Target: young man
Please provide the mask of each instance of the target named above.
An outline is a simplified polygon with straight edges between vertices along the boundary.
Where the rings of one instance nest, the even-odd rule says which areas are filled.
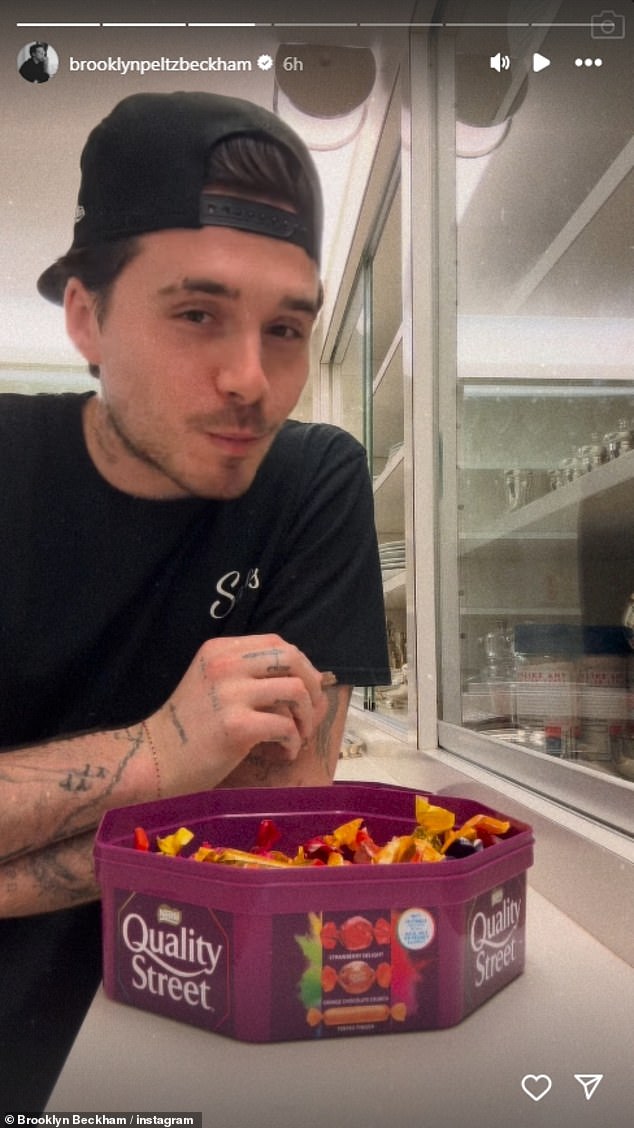
[[[35,84],[40,84],[48,81],[50,77],[48,66],[48,44],[41,42],[33,42],[29,48],[29,58],[20,66],[19,71],[20,75],[26,80]]]
[[[349,435],[331,426],[287,422],[308,376],[310,334],[322,300],[319,267],[322,203],[316,171],[304,144],[276,117],[247,102],[200,93],[127,97],[91,134],[84,149],[73,245],[38,281],[41,294],[64,305],[68,333],[99,382],[94,396],[4,396],[0,409],[2,560],[0,708],[0,972],[6,1037],[0,1056],[27,1085],[31,1064],[15,1030],[45,1055],[56,1039],[59,1065],[99,974],[99,939],[91,845],[99,818],[110,807],[221,786],[323,784],[333,777],[352,685],[389,681],[371,489],[363,449]],[[58,1012],[48,1030],[46,1010],[61,998],[77,1001],[65,1038]],[[33,1106],[51,1086],[49,1074]]]

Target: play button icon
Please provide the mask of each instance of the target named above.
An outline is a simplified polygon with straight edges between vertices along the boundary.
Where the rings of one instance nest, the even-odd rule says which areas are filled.
[[[534,72],[538,72],[550,66],[551,60],[539,53],[534,53],[532,60],[532,68]]]

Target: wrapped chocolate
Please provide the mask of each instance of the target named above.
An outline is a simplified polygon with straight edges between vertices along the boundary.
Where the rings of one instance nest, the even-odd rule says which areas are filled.
[[[354,818],[339,826],[333,831],[310,839],[299,845],[292,856],[275,848],[282,835],[272,819],[261,820],[253,847],[248,851],[228,846],[219,846],[204,842],[188,855],[193,861],[262,869],[301,866],[337,866],[359,864],[381,865],[407,863],[435,863],[481,850],[492,844],[509,831],[510,823],[482,813],[476,814],[457,827],[455,814],[449,810],[429,802],[424,796],[415,795],[415,823],[410,834],[394,836],[381,845],[370,834],[362,817]],[[193,841],[194,833],[182,826],[173,834],[156,838],[156,850],[167,856],[178,856]],[[143,828],[135,828],[134,848],[145,850],[149,849],[147,836]]]

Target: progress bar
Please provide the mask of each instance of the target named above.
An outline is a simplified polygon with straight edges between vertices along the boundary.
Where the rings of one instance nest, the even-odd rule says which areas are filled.
[[[321,27],[354,29],[371,28],[462,28],[539,28],[543,29],[572,28],[581,29],[594,27],[591,22],[568,23],[556,22],[547,23],[539,22],[422,22],[309,22],[144,22],[64,22],[41,20],[15,23],[17,28],[35,28],[39,27],[62,28],[210,28],[232,29],[257,28],[312,29]]]

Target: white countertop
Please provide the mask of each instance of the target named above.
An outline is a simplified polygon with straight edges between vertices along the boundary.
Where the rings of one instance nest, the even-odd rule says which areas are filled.
[[[480,1128],[510,1124],[515,1128],[543,1125],[631,1128],[634,1103],[633,1045],[634,979],[631,969],[531,889],[528,900],[526,972],[458,1026],[438,1031],[305,1042],[256,1045],[242,1043],[110,1001],[99,990],[48,1105],[48,1111],[204,1112],[203,1124],[229,1128],[417,1128],[422,1126]],[[550,1076],[553,1088],[537,1103],[525,1094],[520,1085],[526,1074]],[[604,1073],[604,1079],[588,1102],[575,1074]]]
[[[256,1045],[243,1043],[112,1002],[99,990],[46,1108],[52,1112],[202,1112],[205,1128],[395,1128],[486,1128],[497,1125],[614,1128],[631,1128],[634,1105],[634,975],[631,967],[531,887],[527,910],[526,971],[459,1025],[449,1029],[406,1034],[348,1037],[322,1041]],[[521,1089],[525,1075],[549,1076],[553,1086],[538,1102]],[[574,1075],[601,1073],[605,1076],[589,1101]],[[342,775],[360,778],[368,764],[343,764]],[[544,1079],[525,1082],[536,1093],[548,1084]],[[625,916],[633,910],[628,905],[614,907]]]

